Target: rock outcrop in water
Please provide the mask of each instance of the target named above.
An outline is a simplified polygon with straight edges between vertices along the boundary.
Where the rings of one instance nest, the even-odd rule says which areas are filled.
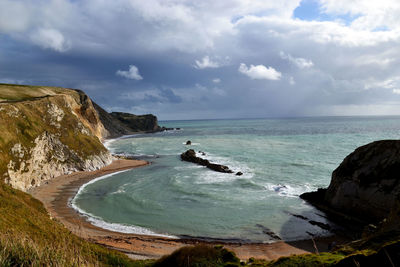
[[[346,157],[337,169],[333,172],[331,183],[327,189],[320,189],[316,192],[306,193],[300,196],[300,197],[325,210],[329,210],[355,218],[361,219],[367,222],[376,222],[387,217],[393,208],[399,203],[400,195],[400,140],[385,140],[374,142],[358,148],[352,153]]]
[[[192,149],[190,149],[180,155],[182,160],[198,164],[204,166],[205,166],[210,169],[218,172],[227,173],[232,173],[234,172],[227,167],[228,166],[217,164],[211,163],[207,160],[196,156],[196,152]]]

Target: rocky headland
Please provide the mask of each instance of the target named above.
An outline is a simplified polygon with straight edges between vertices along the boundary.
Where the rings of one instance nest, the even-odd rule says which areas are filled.
[[[168,129],[158,125],[158,121],[157,117],[151,114],[141,115],[136,115],[128,113],[118,112],[113,112],[109,113],[94,102],[94,107],[99,115],[100,120],[101,122],[107,130],[106,138],[113,138],[118,137],[124,135],[128,135],[133,134],[139,132],[143,132],[148,133],[166,130]]]
[[[400,189],[400,141],[396,140],[385,140],[374,142],[360,147],[346,157],[340,165],[332,174],[331,183],[327,189],[319,189],[317,192],[305,193],[300,196],[306,200],[329,213],[333,213],[337,216],[347,219],[354,219],[361,222],[368,223],[375,223],[387,218],[390,212],[399,205]]]
[[[101,141],[110,137],[115,137],[140,131],[144,132],[162,130],[157,122],[157,118],[153,115],[138,116],[125,113],[108,113],[89,98],[83,91],[56,87],[32,86],[0,84],[0,179],[15,188],[25,191],[55,177],[78,171],[94,171],[111,163],[112,157]]]

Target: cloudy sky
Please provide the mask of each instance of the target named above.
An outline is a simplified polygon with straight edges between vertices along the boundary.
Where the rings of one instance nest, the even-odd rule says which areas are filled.
[[[161,119],[242,118],[332,115],[400,115],[400,0],[220,0],[45,0],[0,0],[0,82],[58,86],[82,89],[98,103],[110,111],[124,111],[138,114],[153,113]]]

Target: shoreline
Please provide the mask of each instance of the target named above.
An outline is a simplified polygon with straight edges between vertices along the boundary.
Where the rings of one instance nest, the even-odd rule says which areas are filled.
[[[170,254],[175,250],[187,245],[192,245],[200,243],[214,245],[220,244],[236,253],[239,258],[243,260],[247,260],[251,257],[268,260],[273,260],[283,256],[289,256],[293,254],[302,254],[315,252],[314,241],[319,252],[328,251],[329,244],[334,241],[339,244],[349,240],[338,236],[322,237],[306,240],[302,240],[289,242],[279,241],[272,243],[252,243],[228,242],[208,240],[202,240],[194,238],[173,238],[153,235],[137,234],[132,234],[117,232],[98,227],[89,222],[87,218],[74,209],[70,204],[71,200],[75,197],[81,187],[91,181],[100,177],[118,172],[132,169],[150,164],[148,161],[139,160],[117,159],[107,166],[95,171],[89,172],[77,172],[67,175],[60,176],[47,181],[47,183],[27,191],[34,197],[40,200],[44,205],[50,216],[58,220],[73,233],[92,242],[103,245],[107,247],[121,251],[125,253],[132,258],[137,259],[154,259],[159,258],[164,255]]]

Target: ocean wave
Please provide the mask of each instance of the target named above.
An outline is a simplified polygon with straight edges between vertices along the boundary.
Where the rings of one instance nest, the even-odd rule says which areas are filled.
[[[201,144],[199,143],[192,143],[189,145],[185,144],[187,143],[185,142],[181,144],[186,145],[189,147],[192,146],[198,146]]]
[[[157,135],[162,134],[172,134],[183,131],[183,128],[180,128],[178,129],[175,128],[170,130],[164,130],[159,132],[153,133]]]
[[[133,137],[140,135],[141,134],[135,134],[131,135],[125,135],[115,138],[107,139],[103,141],[104,148],[105,146],[111,153],[114,152],[111,146],[111,144],[118,140],[123,139],[125,139]]]
[[[113,152],[112,147],[111,149],[111,144],[117,140],[118,139],[108,139],[104,141],[103,144],[105,148],[111,152]]]
[[[205,167],[200,165],[195,164],[191,164],[191,165],[188,164],[184,166],[177,166],[173,167],[173,169],[179,171],[191,169],[200,169]]]
[[[117,152],[112,154],[115,156],[124,157],[130,159],[139,159],[154,158],[158,158],[161,156],[157,154],[151,154],[133,153]]]
[[[290,162],[289,165],[297,167],[312,167],[315,165],[311,162]]]
[[[265,185],[265,189],[267,189],[276,193],[281,196],[288,197],[297,197],[303,193],[306,192],[311,191],[315,188],[308,184],[306,184],[302,186],[295,186],[284,184],[269,184]]]
[[[240,187],[242,188],[258,190],[263,190],[265,189],[264,186],[260,185],[249,179],[237,179],[237,183],[238,182]]]
[[[129,171],[128,169],[121,171],[105,175],[92,180],[85,184],[80,187],[77,193],[73,199],[69,202],[69,206],[76,210],[77,212],[81,214],[92,224],[101,228],[112,231],[124,233],[146,235],[164,237],[173,238],[177,238],[176,236],[156,233],[146,228],[138,226],[116,223],[112,223],[104,221],[103,219],[92,214],[82,209],[77,205],[76,201],[80,194],[82,194],[87,186],[100,180],[106,179],[118,174]],[[120,189],[119,189],[113,193],[117,193]],[[128,185],[126,184],[121,187]]]
[[[126,193],[126,187],[130,185],[130,183],[126,183],[122,185],[118,187],[118,189],[114,192],[109,193],[112,195],[113,194],[122,194]]]
[[[109,230],[111,231],[129,234],[134,234],[154,236],[160,237],[175,238],[179,238],[177,237],[172,235],[162,234],[154,232],[149,229],[143,227],[137,226],[118,223],[113,223],[107,222],[98,217],[84,211],[78,207],[71,205],[81,214],[92,224],[103,229]]]
[[[233,182],[238,179],[250,179],[254,177],[254,174],[250,168],[246,164],[239,162],[227,157],[217,156],[208,152],[196,152],[196,156],[209,160],[212,163],[220,164],[228,166],[234,173],[222,173],[213,171],[205,168],[205,171],[198,174],[197,181],[198,184],[208,184],[229,182]],[[235,175],[236,172],[241,172],[244,174],[240,176]]]

